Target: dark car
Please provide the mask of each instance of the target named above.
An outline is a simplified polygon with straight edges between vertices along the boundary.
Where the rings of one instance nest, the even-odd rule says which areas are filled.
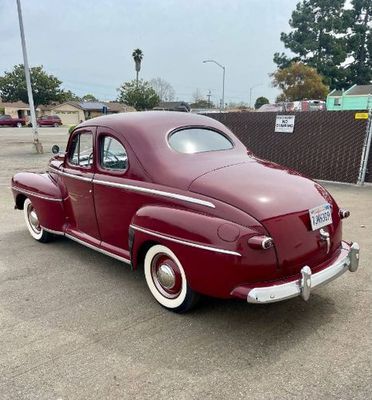
[[[38,126],[52,126],[57,127],[62,125],[62,122],[59,116],[55,115],[46,115],[37,119],[37,122]]]
[[[0,115],[0,126],[15,127],[21,127],[25,125],[25,119],[23,118],[13,118],[9,115]]]
[[[349,215],[348,210],[340,209],[330,194],[319,184],[291,170],[253,156],[228,128],[211,118],[187,113],[163,111],[129,113],[98,117],[78,125],[70,135],[66,151],[51,158],[47,173],[22,172],[13,176],[12,185],[16,208],[23,209],[27,228],[34,239],[44,243],[59,234],[129,264],[134,269],[143,267],[147,284],[154,298],[163,306],[176,312],[185,312],[195,304],[200,294],[224,298],[239,298],[251,303],[265,304],[299,296],[307,300],[312,290],[331,281],[349,270],[353,273],[358,267],[359,245],[342,240],[342,220]],[[63,269],[64,260],[57,261]],[[53,152],[60,152],[57,145]]]

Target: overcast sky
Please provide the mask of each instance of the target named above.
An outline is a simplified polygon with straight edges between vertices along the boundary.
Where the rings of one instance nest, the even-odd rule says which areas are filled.
[[[222,85],[222,71],[217,65],[201,63],[205,59],[214,59],[226,67],[226,79],[225,102],[249,102],[250,87],[260,85],[253,89],[252,103],[258,96],[264,95],[273,101],[278,92],[272,88],[268,74],[276,68],[272,60],[274,52],[284,50],[280,38],[280,32],[289,30],[288,20],[298,0],[156,0],[93,0],[89,1],[67,0],[22,0],[24,22],[30,66],[43,65],[46,71],[55,75],[62,81],[64,87],[79,95],[91,93],[102,100],[116,99],[116,89],[125,81],[135,78],[134,64],[131,55],[134,48],[141,48],[144,54],[140,77],[149,80],[158,76],[166,80],[175,88],[177,99],[189,101],[197,88],[205,95],[211,90],[212,98],[215,102],[221,97]],[[15,64],[22,63],[22,57],[16,4],[16,0],[0,0],[0,76],[5,71],[10,71]]]

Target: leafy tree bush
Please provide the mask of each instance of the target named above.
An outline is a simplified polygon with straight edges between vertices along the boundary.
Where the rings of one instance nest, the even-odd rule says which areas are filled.
[[[295,62],[286,68],[279,69],[274,73],[272,74],[273,82],[272,80],[273,86],[282,90],[282,94],[277,97],[277,101],[296,101],[306,99],[324,99],[327,95],[329,89],[323,82],[322,76],[317,73],[316,69],[305,65],[299,62]]]
[[[160,101],[159,97],[155,91],[151,86],[149,82],[143,80],[139,80],[137,85],[136,80],[132,80],[124,83],[118,90],[119,94],[118,101],[134,107],[135,109],[140,111],[144,110],[148,110],[153,108],[158,105]]]
[[[31,67],[30,71],[34,101],[36,106],[42,104],[47,104],[53,101],[65,101],[66,95],[72,92],[64,92],[60,86],[62,82],[56,77],[50,74],[48,74],[43,70],[43,66]],[[7,72],[2,76],[0,76],[0,96],[4,102],[11,102],[22,101],[28,104],[28,97],[24,69],[23,64],[15,65],[11,72]]]
[[[81,97],[82,102],[83,101],[88,102],[96,102],[99,100],[92,94],[87,94]]]
[[[282,32],[280,38],[286,48],[290,50],[295,55],[290,57],[283,53],[274,53],[274,61],[280,69],[287,68],[292,62],[301,62],[316,69],[322,76],[325,83],[331,87],[338,89],[347,88],[356,83],[361,84],[368,84],[372,78],[372,35],[371,31],[372,17],[372,0],[351,0],[351,9],[345,9],[346,0],[300,0],[292,14],[289,24],[292,30],[288,33]]]
[[[267,104],[269,104],[269,100],[265,97],[262,96],[257,98],[254,106],[255,109],[259,109],[262,105]]]

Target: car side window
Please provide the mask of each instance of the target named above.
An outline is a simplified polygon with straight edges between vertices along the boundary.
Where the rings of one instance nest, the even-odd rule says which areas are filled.
[[[119,141],[114,138],[110,136],[102,136],[100,143],[100,161],[101,167],[106,169],[118,171],[125,171],[128,166],[128,160],[127,153],[123,145]]]
[[[84,132],[76,135],[73,139],[71,145],[71,150],[69,160],[71,164],[83,167],[90,167],[93,163],[93,145],[92,134],[88,132]]]

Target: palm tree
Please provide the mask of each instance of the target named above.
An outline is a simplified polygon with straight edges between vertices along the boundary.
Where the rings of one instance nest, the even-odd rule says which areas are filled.
[[[138,87],[138,78],[139,72],[141,68],[141,62],[143,58],[143,54],[142,50],[137,48],[133,51],[132,56],[134,60],[135,64],[136,76],[136,84]]]

